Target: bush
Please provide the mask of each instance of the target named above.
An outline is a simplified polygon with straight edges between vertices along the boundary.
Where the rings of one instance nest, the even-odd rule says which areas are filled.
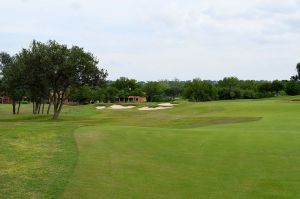
[[[172,101],[172,98],[164,95],[155,95],[154,97],[153,95],[152,101],[155,102],[168,102]]]
[[[212,84],[206,81],[203,81],[199,79],[195,79],[191,82],[187,83],[184,90],[183,95],[186,99],[188,99],[192,101],[209,101],[216,100],[218,97],[218,93],[216,87]]]
[[[288,94],[284,91],[280,91],[278,95],[280,96],[284,96]]]
[[[293,96],[295,95],[299,95],[300,93],[300,83],[296,81],[292,81],[294,80],[287,82],[285,90],[288,96],[289,95]]]
[[[243,93],[243,98],[246,99],[257,99],[258,98],[258,94],[253,90],[244,90]]]
[[[238,99],[242,98],[242,93],[240,89],[238,88],[230,89],[226,88],[222,88],[218,90],[218,94],[220,99],[225,100],[234,99]]]
[[[143,86],[143,90],[146,94],[147,100],[148,102],[161,101],[164,95],[164,91],[166,90],[166,86],[164,82],[148,82]],[[159,96],[161,97],[158,97]]]

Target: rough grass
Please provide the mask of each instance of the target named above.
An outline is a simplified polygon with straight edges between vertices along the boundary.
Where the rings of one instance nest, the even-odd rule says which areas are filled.
[[[224,101],[204,103],[192,103],[178,100],[179,105],[172,109],[156,111],[120,110],[96,110],[94,105],[65,107],[61,119],[55,122],[50,120],[50,116],[30,116],[30,105],[24,105],[21,116],[13,116],[9,114],[10,106],[0,104],[0,198],[157,198],[273,198],[300,198],[300,146],[299,117],[300,107],[298,103],[287,103],[296,98],[285,97],[265,100],[252,100]]]
[[[0,130],[0,198],[45,198],[49,197],[54,198],[60,196],[62,193],[70,175],[72,174],[77,158],[76,144],[73,137],[72,131],[74,127],[62,125],[44,124],[24,124],[13,123],[7,124],[0,123]]]

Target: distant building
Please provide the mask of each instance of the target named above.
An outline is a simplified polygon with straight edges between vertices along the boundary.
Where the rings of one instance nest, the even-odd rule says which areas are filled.
[[[127,97],[121,97],[117,98],[117,102],[121,102],[119,103],[126,102],[124,103],[129,102],[136,103],[134,102],[138,103],[142,103],[147,101],[145,97],[135,96],[129,96]]]
[[[133,96],[129,96],[128,98],[128,102],[137,102],[142,103],[147,101],[145,97]]]
[[[0,96],[0,104],[10,104],[12,101],[9,97],[5,96]]]

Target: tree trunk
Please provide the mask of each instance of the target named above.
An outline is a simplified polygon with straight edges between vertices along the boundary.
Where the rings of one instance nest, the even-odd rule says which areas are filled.
[[[45,102],[43,100],[42,109],[42,114],[44,114],[44,110]]]
[[[37,114],[38,104],[36,101],[35,104],[34,114]]]
[[[58,100],[57,97],[58,97],[56,93],[55,93],[53,97],[53,103],[54,109],[54,113],[56,113],[58,104]]]
[[[50,101],[48,106],[47,113],[48,115],[50,112],[52,101]]]
[[[41,102],[37,101],[35,102],[34,103],[34,112],[35,116],[37,114],[39,114],[40,108],[40,103]]]
[[[13,111],[14,116],[16,113],[16,100],[13,99],[12,101]]]
[[[32,103],[33,107],[32,111],[34,115],[35,113],[35,102],[33,101]]]
[[[20,110],[21,101],[19,101],[18,104],[17,114],[19,114]]]
[[[63,104],[63,102],[60,102],[57,107],[57,109],[54,113],[53,118],[54,120],[58,119],[59,116],[61,112]]]
[[[58,118],[61,112],[62,108],[64,102],[65,92],[60,93],[62,94],[59,93],[56,98],[56,100],[55,98],[56,103],[54,103],[54,111],[53,120],[59,119]]]
[[[34,114],[36,115],[37,114],[38,106],[38,102],[34,102],[35,106],[34,104]]]
[[[37,113],[40,114],[41,107],[41,103],[39,101],[38,106]]]

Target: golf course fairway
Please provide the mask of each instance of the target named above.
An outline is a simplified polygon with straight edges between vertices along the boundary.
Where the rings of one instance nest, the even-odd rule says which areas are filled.
[[[300,104],[297,100],[298,96],[255,100],[218,101],[212,102],[195,103],[184,101],[177,101],[178,105],[166,110],[142,111],[135,108],[123,110],[113,110],[109,109],[97,110],[96,105],[76,106],[65,106],[59,121],[53,121],[47,115],[31,116],[31,105],[23,105],[20,115],[16,116],[11,115],[11,105],[0,105],[0,198],[58,198],[75,199],[79,198],[154,199],[198,198],[202,199],[239,198],[247,199],[267,198],[274,199],[278,198],[291,199],[300,198]]]

